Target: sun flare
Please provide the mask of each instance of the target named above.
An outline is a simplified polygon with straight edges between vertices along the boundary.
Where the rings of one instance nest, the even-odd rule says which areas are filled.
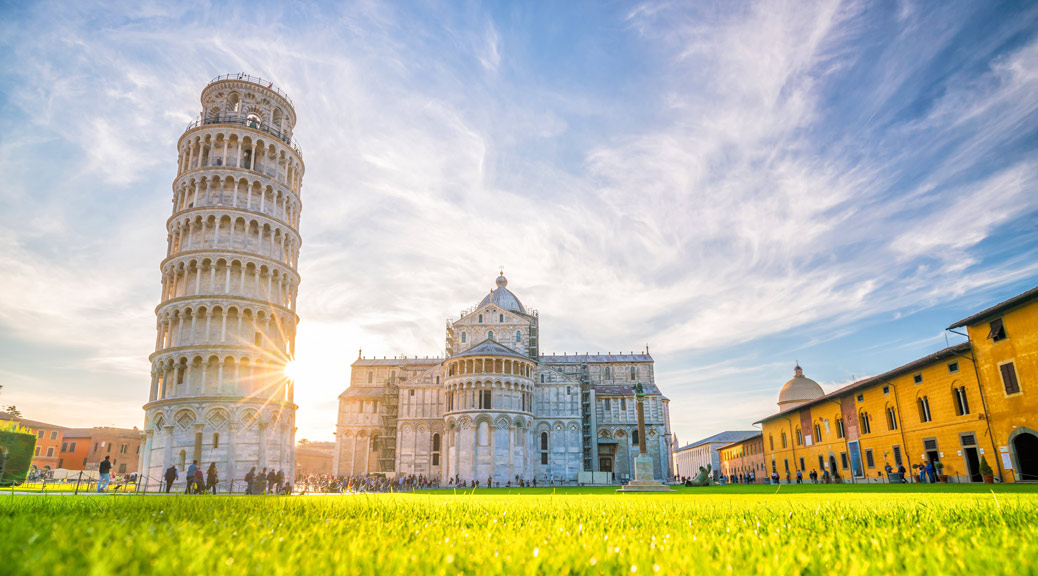
[[[295,381],[299,380],[303,373],[302,367],[297,360],[287,362],[284,368],[284,375],[290,380]]]

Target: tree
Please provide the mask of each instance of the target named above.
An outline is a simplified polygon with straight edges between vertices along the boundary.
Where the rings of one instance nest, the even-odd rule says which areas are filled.
[[[10,405],[5,407],[4,412],[11,416],[15,418],[21,418],[22,414],[14,405]]]

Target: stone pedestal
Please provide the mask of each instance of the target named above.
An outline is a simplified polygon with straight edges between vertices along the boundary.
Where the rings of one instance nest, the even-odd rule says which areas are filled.
[[[653,461],[651,457],[645,454],[641,454],[634,459],[634,465],[635,471],[634,480],[630,481],[625,485],[616,491],[618,492],[664,492],[671,491],[670,487],[654,479],[653,468]]]

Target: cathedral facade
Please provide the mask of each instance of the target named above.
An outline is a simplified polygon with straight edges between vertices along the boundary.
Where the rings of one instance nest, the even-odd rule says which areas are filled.
[[[507,287],[507,278],[498,276],[495,287],[478,304],[447,324],[445,356],[436,358],[358,358],[351,366],[350,386],[340,395],[334,468],[337,475],[422,475],[446,483],[451,479],[502,484],[521,478],[527,481],[591,482],[589,472],[602,472],[594,480],[624,481],[632,475],[634,459],[643,445],[653,460],[656,479],[669,479],[672,445],[668,401],[656,387],[650,353],[546,355],[539,352],[539,314],[523,305]],[[643,384],[646,438],[638,438],[635,392],[636,384]]]

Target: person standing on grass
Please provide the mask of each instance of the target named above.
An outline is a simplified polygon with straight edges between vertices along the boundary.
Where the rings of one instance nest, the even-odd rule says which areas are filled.
[[[98,468],[100,476],[97,492],[103,492],[110,482],[110,471],[112,467],[110,460],[110,456],[106,455],[103,461],[100,463]]]
[[[273,468],[271,468],[266,477],[267,493],[273,493],[275,485],[276,479],[276,474]]]
[[[206,491],[210,491],[214,496],[216,493],[216,486],[218,482],[218,472],[214,461],[212,462],[208,468],[206,474]]]
[[[256,467],[252,467],[248,473],[245,476],[246,489],[245,494],[250,496],[253,492],[253,484],[255,479],[256,473]]]
[[[926,466],[926,472],[930,483],[936,483],[937,479],[936,478],[936,468],[933,460],[930,460]]]
[[[796,473],[796,483],[798,484],[802,484],[802,480],[803,476],[802,471],[798,469]]]
[[[278,489],[278,493],[280,494],[285,481],[285,477],[283,471],[279,469],[276,475],[275,480],[275,484]]]
[[[165,472],[164,477],[166,485],[165,488],[165,492],[168,494],[170,491],[173,484],[178,478],[179,475],[175,464],[169,467]]]

